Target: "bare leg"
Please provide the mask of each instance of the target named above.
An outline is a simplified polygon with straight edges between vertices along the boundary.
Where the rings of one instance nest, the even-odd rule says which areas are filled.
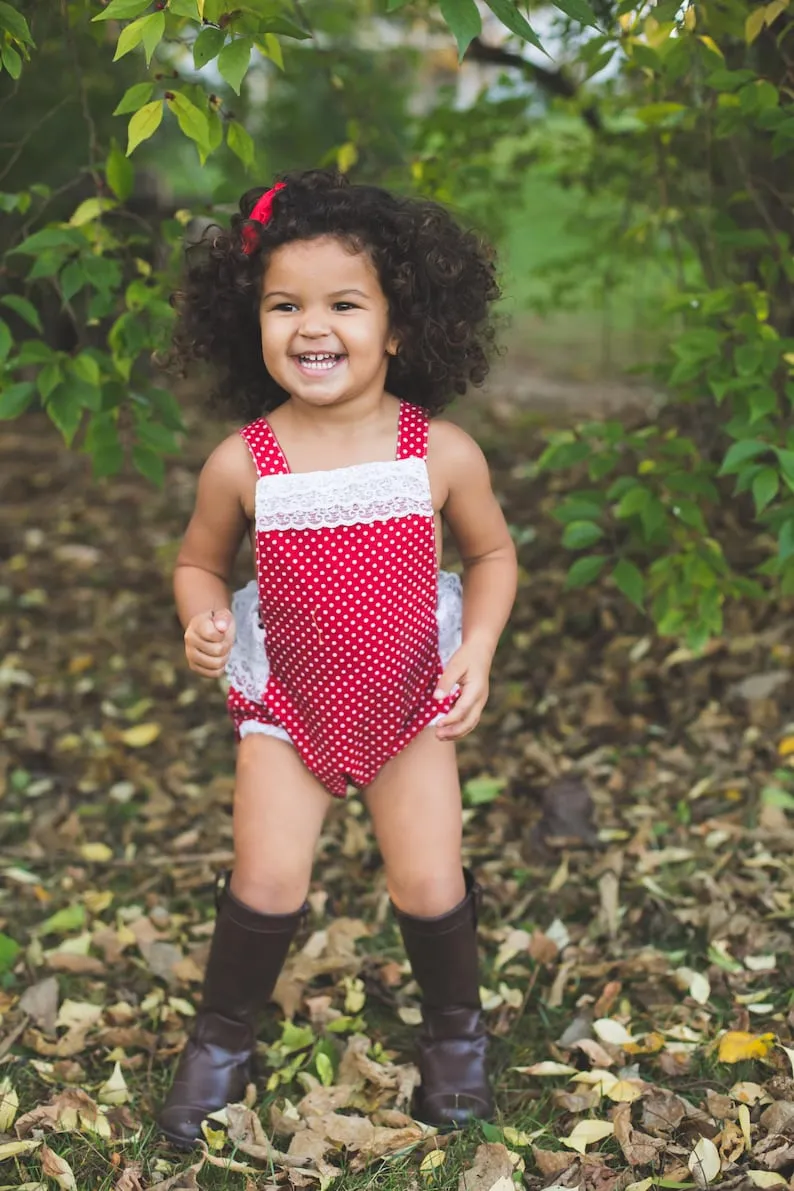
[[[247,906],[262,913],[279,914],[292,913],[304,903],[309,886],[315,849],[332,797],[305,767],[295,749],[285,742],[263,734],[249,734],[239,743],[234,804],[234,828],[235,862],[231,888],[235,897]]]
[[[465,894],[461,862],[462,819],[460,788],[453,742],[438,740],[433,731],[425,730],[384,766],[366,792],[366,801],[385,866],[389,894],[394,904],[406,913],[423,917],[432,917],[443,913],[459,903]]]

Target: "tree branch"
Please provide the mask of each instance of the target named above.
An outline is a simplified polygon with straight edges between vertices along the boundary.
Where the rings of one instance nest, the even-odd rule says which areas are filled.
[[[568,77],[561,72],[548,71],[514,52],[485,44],[477,37],[471,43],[465,56],[469,60],[518,69],[529,79],[535,82],[550,94],[560,98],[572,99],[577,97],[578,88]],[[581,109],[582,118],[594,132],[600,133],[603,127],[598,110],[593,102]]]

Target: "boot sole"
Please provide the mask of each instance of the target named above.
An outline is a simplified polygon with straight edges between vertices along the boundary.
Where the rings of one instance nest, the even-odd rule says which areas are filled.
[[[164,1138],[174,1147],[182,1151],[189,1151],[195,1148],[199,1142],[199,1136],[192,1140],[188,1140],[172,1133],[158,1126],[159,1133]]]

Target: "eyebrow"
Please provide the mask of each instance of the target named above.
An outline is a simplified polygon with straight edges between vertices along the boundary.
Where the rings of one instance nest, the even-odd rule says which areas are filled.
[[[335,291],[327,296],[333,299],[337,299],[344,295],[355,294],[366,299],[369,295],[363,291],[355,287],[351,287]],[[286,291],[269,291],[263,295],[263,299],[271,299],[275,297],[294,299],[297,295]]]

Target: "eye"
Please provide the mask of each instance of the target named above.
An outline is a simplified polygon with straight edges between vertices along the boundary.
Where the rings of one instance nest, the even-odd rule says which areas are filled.
[[[294,303],[284,302],[276,305],[271,308],[272,311],[285,311],[290,312],[295,310],[298,308]]]
[[[334,304],[334,309],[342,311],[349,310],[358,309],[359,307],[354,303],[345,301],[341,301]]]

